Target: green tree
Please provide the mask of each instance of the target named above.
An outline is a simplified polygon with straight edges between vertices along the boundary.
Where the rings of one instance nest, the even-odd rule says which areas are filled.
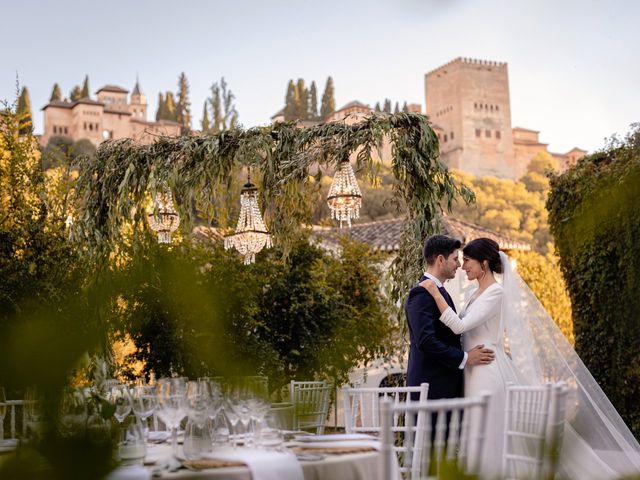
[[[394,113],[399,113],[400,111],[399,103],[397,101],[395,104]]]
[[[310,98],[309,103],[309,111],[308,118],[311,120],[318,120],[318,106],[317,89],[315,81],[312,81],[310,88],[309,94]]]
[[[32,116],[31,103],[29,93],[27,87],[23,87],[19,96],[17,104],[16,112],[19,119],[20,125],[20,134],[24,135],[32,131]]]
[[[82,98],[82,91],[81,86],[77,85],[73,87],[73,88],[70,92],[70,93],[69,97],[72,102],[76,101]]]
[[[88,75],[86,75],[84,79],[82,89],[80,94],[80,98],[90,98],[90,94],[89,81]]]
[[[381,107],[380,102],[376,102],[374,110],[376,112],[380,112],[382,111]]]
[[[191,117],[189,95],[189,87],[188,80],[185,73],[183,72],[179,75],[178,88],[178,98],[176,108],[176,121],[182,125],[182,134],[186,134],[190,132],[191,128]]]
[[[235,127],[238,121],[238,113],[235,104],[235,96],[229,88],[224,77],[218,82],[214,82],[211,88],[211,96],[209,99],[212,111],[212,116],[211,131],[215,133]]]
[[[297,94],[299,100],[297,114],[297,119],[302,120],[307,120],[309,115],[309,94],[308,90],[305,85],[304,79],[299,78],[296,85]]]
[[[205,101],[203,107],[203,114],[201,122],[201,127],[202,133],[206,133],[209,131],[210,127],[209,114],[207,106],[207,101]]]
[[[297,90],[293,80],[290,80],[287,87],[287,91],[285,101],[285,106],[284,113],[285,121],[288,121],[297,119],[297,114],[299,107],[299,99]]]
[[[402,112],[407,113],[409,112],[408,105],[406,101],[405,101],[402,108]]]
[[[51,102],[56,101],[61,101],[62,99],[62,95],[60,87],[56,82],[53,87],[50,99]]]
[[[177,109],[175,100],[173,92],[168,91],[165,95],[164,116],[164,120],[177,121]]]
[[[551,188],[547,204],[549,219],[562,270],[572,301],[576,351],[636,437],[640,436],[640,412],[636,406],[640,395],[640,301],[640,218],[638,214],[638,186],[640,182],[640,125],[636,124],[626,138],[621,140],[614,137],[603,149],[582,159],[577,166],[562,174],[551,176]]]
[[[164,96],[162,92],[161,91],[158,95],[158,105],[155,118],[157,122],[158,121],[165,118],[165,100]]]
[[[326,83],[324,92],[322,97],[321,108],[321,115],[322,119],[326,119],[329,115],[335,111],[334,84],[333,80],[331,76],[329,76]]]
[[[383,111],[386,113],[391,113],[392,109],[392,103],[390,99],[386,98],[385,97]]]

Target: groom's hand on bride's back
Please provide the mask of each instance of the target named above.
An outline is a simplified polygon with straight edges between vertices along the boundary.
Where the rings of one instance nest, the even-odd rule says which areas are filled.
[[[466,365],[472,366],[477,365],[481,365],[490,364],[495,358],[495,354],[492,349],[485,348],[482,344],[474,347],[468,351],[468,357]]]

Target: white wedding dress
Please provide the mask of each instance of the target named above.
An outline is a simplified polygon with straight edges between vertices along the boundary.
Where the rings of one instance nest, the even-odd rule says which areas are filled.
[[[640,471],[640,446],[571,346],[532,292],[513,270],[507,256],[501,252],[503,271],[502,282],[493,284],[479,294],[475,290],[458,315],[449,307],[441,316],[441,321],[457,334],[461,334],[465,352],[481,343],[495,351],[495,361],[487,365],[469,366],[465,367],[465,396],[476,396],[485,390],[492,393],[487,422],[487,432],[480,471],[483,478],[495,478],[501,476],[506,390],[507,383],[519,385],[540,385],[550,381],[564,381],[569,387],[567,416],[560,460],[561,475],[566,478],[579,480],[605,480]],[[505,334],[507,334],[510,356],[505,353]]]

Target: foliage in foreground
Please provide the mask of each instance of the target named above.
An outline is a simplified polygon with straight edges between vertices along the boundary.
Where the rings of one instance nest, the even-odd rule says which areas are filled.
[[[640,412],[637,407],[640,396],[640,301],[640,216],[636,213],[640,198],[640,125],[636,125],[633,131],[622,141],[614,138],[605,149],[583,158],[576,167],[559,176],[552,177],[548,204],[550,224],[560,258],[560,264],[572,299],[576,350],[615,407],[636,436],[640,436]]]

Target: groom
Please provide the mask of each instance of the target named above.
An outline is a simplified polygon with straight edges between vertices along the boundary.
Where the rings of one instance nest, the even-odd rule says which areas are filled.
[[[494,352],[479,344],[467,352],[462,350],[460,336],[455,334],[439,320],[440,313],[433,297],[423,287],[417,286],[410,291],[405,308],[410,334],[410,347],[407,376],[407,386],[417,386],[425,382],[429,384],[428,399],[435,399],[462,397],[464,384],[463,371],[466,365],[489,364],[494,358]],[[460,266],[458,255],[462,242],[443,235],[435,235],[427,239],[424,246],[424,258],[426,265],[426,272],[419,280],[432,279],[451,308],[456,311],[453,301],[443,285],[446,280],[454,278],[457,270]],[[412,394],[412,400],[418,400],[419,394]]]

